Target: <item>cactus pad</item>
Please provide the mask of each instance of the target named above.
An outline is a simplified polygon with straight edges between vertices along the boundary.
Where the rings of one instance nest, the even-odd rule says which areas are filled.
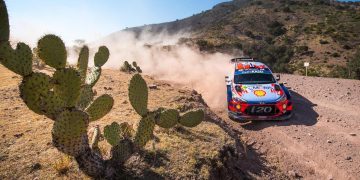
[[[0,43],[5,42],[9,40],[9,23],[7,10],[5,2],[2,0],[0,2]]]
[[[38,42],[38,56],[48,65],[54,68],[59,69],[64,68],[66,64],[67,53],[66,50],[65,45],[61,39],[58,36],[54,35],[45,35],[45,36],[41,38]]]
[[[130,125],[126,122],[124,122],[120,124],[121,133],[122,137],[129,139],[130,138],[133,136],[134,129],[133,129],[132,125]]]
[[[185,114],[180,118],[179,123],[184,126],[189,127],[194,127],[200,124],[204,118],[204,112],[202,110],[198,110],[196,111],[192,111]]]
[[[0,62],[6,67],[12,71],[20,75],[25,76],[26,76],[32,73],[32,52],[29,46],[23,43],[18,43],[16,48],[14,51],[11,46],[9,42],[4,42],[6,43],[1,43],[0,48]]]
[[[101,69],[100,67],[96,67],[96,66],[92,68],[86,79],[86,84],[90,85],[92,87],[96,84],[100,77],[101,73]]]
[[[44,114],[43,108],[42,106],[43,102],[42,97],[46,97],[48,93],[51,88],[50,83],[50,77],[47,75],[43,73],[34,73],[29,76],[25,77],[20,85],[20,95],[23,100],[28,107],[30,109],[36,113],[39,114]]]
[[[141,119],[138,126],[134,141],[135,145],[140,148],[143,148],[149,140],[151,140],[153,135],[153,131],[155,127],[155,122],[154,115],[150,115]]]
[[[66,106],[64,101],[58,96],[54,94],[55,93],[50,91],[47,95],[42,97],[42,103],[41,105],[42,111],[45,115],[51,119],[55,119],[56,115],[62,111],[63,111]]]
[[[119,124],[115,122],[114,122],[110,125],[105,126],[104,131],[104,136],[108,143],[113,146],[117,146],[120,142],[121,138],[122,139],[120,134],[121,132],[121,128]]]
[[[89,115],[90,119],[90,121],[94,121],[99,119],[106,115],[108,113],[109,113],[113,106],[114,102],[113,98],[109,95],[105,94],[96,99],[86,110],[86,111]]]
[[[138,73],[142,73],[142,71],[140,67],[138,66],[137,65],[136,70]]]
[[[79,55],[77,67],[80,73],[81,78],[82,82],[85,82],[86,78],[87,70],[88,66],[89,52],[89,48],[86,46],[84,46],[81,50]]]
[[[87,85],[83,85],[81,88],[80,93],[80,95],[76,104],[76,107],[82,110],[83,110],[88,107],[91,102],[92,102],[94,97],[94,93],[91,86]]]
[[[82,111],[72,110],[74,111],[65,110],[57,116],[56,120],[53,126],[52,132],[53,142],[54,146],[58,148],[61,151],[72,156],[76,156],[86,148],[86,143],[82,142],[88,140],[83,138],[86,137],[87,128],[88,124],[88,115]]]
[[[132,64],[134,67],[137,67],[137,65],[136,61],[133,61]]]
[[[123,165],[124,162],[129,159],[134,152],[134,149],[133,144],[130,140],[126,139],[119,141],[118,145],[113,147],[111,151],[111,160],[115,162],[116,164]]]
[[[148,92],[147,85],[144,79],[139,74],[135,74],[132,78],[130,82],[129,89],[129,99],[132,106],[139,115],[144,116],[148,113],[147,105],[148,101]]]
[[[95,55],[94,60],[95,66],[100,67],[104,65],[107,61],[109,57],[110,54],[108,48],[105,46],[101,46],[98,51]]]
[[[177,123],[179,118],[179,112],[173,109],[169,109],[161,113],[159,117],[156,120],[156,124],[161,127],[164,128],[170,128],[174,127]]]
[[[66,68],[64,69],[58,70],[54,73],[53,77],[54,89],[55,94],[62,98],[68,107],[74,107],[80,94],[81,83],[81,79],[79,73],[75,69],[71,68]]]

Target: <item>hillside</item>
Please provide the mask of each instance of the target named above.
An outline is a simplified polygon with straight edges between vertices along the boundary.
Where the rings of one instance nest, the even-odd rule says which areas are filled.
[[[179,126],[170,130],[156,128],[154,132],[155,138],[147,144],[145,150],[131,158],[124,167],[119,167],[123,174],[123,178],[158,179],[218,179],[226,176],[230,178],[238,177],[245,178],[258,178],[262,177],[277,178],[286,177],[285,173],[277,170],[265,161],[254,151],[248,150],[249,157],[246,157],[244,149],[234,149],[239,133],[227,128],[227,124],[213,113],[202,99],[200,94],[191,89],[171,84],[168,82],[156,80],[149,76],[145,76],[146,81],[151,85],[156,85],[157,89],[151,89],[149,93],[149,108],[160,107],[176,108],[183,112],[193,108],[200,107],[207,110],[206,122],[195,128],[183,128]],[[52,120],[44,116],[38,115],[29,110],[20,97],[18,87],[21,77],[0,65],[0,138],[0,179],[92,179],[80,170],[74,158],[62,153],[52,146],[51,132],[53,124]],[[95,87],[97,94],[108,93],[116,100],[112,111],[98,122],[91,123],[90,128],[98,126],[103,134],[104,126],[116,122],[128,122],[134,129],[138,124],[140,117],[131,106],[127,95],[129,80],[133,75],[112,70],[104,70],[99,82]],[[104,158],[109,158],[111,147],[102,136],[99,145],[99,152]],[[42,72],[51,73],[51,68],[45,68]]]
[[[142,153],[133,157],[124,167],[120,167],[127,178],[154,179],[216,179],[225,178],[278,179],[355,179],[360,176],[359,172],[360,150],[359,142],[360,124],[358,120],[360,108],[359,101],[360,85],[359,81],[327,78],[306,77],[291,75],[282,75],[282,79],[288,83],[294,97],[295,115],[291,120],[279,122],[251,122],[243,124],[235,123],[228,119],[225,108],[221,108],[210,110],[196,91],[163,81],[156,80],[149,76],[145,76],[146,81],[151,85],[157,85],[156,89],[150,90],[150,108],[159,106],[176,108],[182,111],[195,107],[204,107],[207,111],[207,117],[201,125],[193,129],[177,128],[168,131],[160,128],[156,129],[154,133],[156,138],[150,142]],[[0,114],[0,137],[0,179],[7,179],[85,179],[90,179],[79,168],[75,160],[58,151],[51,144],[51,133],[52,121],[44,116],[37,115],[28,109],[19,96],[18,85],[21,78],[0,65],[0,91],[1,95]],[[126,96],[128,83],[132,75],[112,70],[104,70],[103,74],[95,88],[98,94],[109,93],[115,98],[115,104],[112,111],[100,121],[92,123],[90,127],[98,125],[102,132],[104,127],[114,121],[121,122],[127,122],[136,127],[139,118],[130,105]],[[103,139],[99,143],[100,153],[105,157],[109,156],[110,145]]]
[[[258,0],[254,1],[246,0],[236,0],[216,5],[211,9],[181,20],[177,20],[173,22],[151,25],[126,29],[126,31],[136,32],[138,35],[144,32],[159,33],[164,31],[174,34],[181,32],[190,32],[191,36],[183,38],[178,42],[192,46],[197,45],[202,51],[211,52],[221,52],[238,55],[243,53],[260,59],[273,67],[274,71],[300,74],[304,74],[303,65],[304,61],[310,62],[309,74],[313,76],[323,76],[334,77],[353,78],[357,75],[354,70],[347,67],[348,62],[352,59],[360,44],[360,3],[343,3],[327,0],[283,0],[279,1],[269,0]]]

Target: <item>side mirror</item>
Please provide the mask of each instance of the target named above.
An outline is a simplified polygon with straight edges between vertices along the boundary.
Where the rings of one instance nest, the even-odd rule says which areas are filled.
[[[280,81],[281,77],[280,79],[280,74],[277,74],[276,77],[276,81]]]
[[[225,79],[226,85],[231,85],[231,78],[230,80],[229,76],[225,76]]]

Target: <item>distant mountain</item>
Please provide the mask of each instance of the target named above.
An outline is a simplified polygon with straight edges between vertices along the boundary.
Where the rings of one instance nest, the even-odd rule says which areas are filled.
[[[202,51],[215,52],[224,52],[231,53],[235,49],[243,50],[246,54],[258,58],[272,66],[275,71],[303,74],[303,62],[307,61],[311,63],[309,74],[316,76],[345,77],[353,76],[347,65],[350,59],[352,59],[356,51],[360,46],[360,2],[340,2],[333,0],[232,0],[234,1],[221,3],[208,10],[184,19],[160,24],[156,24],[126,29],[125,31],[132,31],[138,34],[145,30],[152,33],[158,33],[165,30],[170,33],[175,34],[182,31],[186,31],[191,33],[191,38],[181,39],[181,43],[186,43],[190,45],[197,45]]]

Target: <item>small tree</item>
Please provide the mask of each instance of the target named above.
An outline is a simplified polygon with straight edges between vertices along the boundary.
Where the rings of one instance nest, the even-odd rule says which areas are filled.
[[[347,65],[349,70],[349,74],[350,78],[360,79],[360,47],[356,52],[352,59],[349,61]]]

